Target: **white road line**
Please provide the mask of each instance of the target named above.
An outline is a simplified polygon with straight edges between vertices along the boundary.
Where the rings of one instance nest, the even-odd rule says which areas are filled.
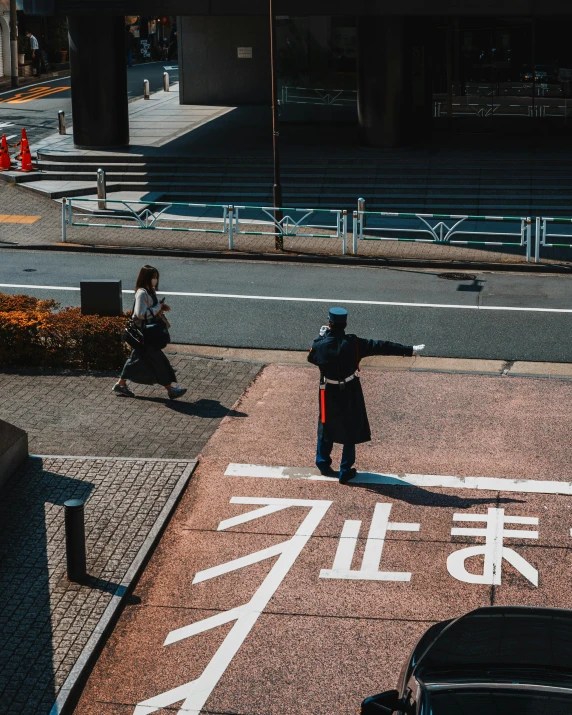
[[[524,480],[503,478],[402,474],[386,474],[370,472],[359,472],[349,484],[373,484],[393,486],[407,486],[513,492],[567,495],[572,495],[572,482],[540,480]],[[224,476],[255,478],[288,479],[296,479],[300,480],[338,482],[336,477],[325,477],[315,474],[316,470],[305,468],[268,466],[230,463]],[[513,523],[533,523],[521,521]]]
[[[476,305],[446,304],[421,303],[390,301],[359,300],[335,298],[313,298],[282,296],[271,296],[194,292],[174,292],[160,291],[161,295],[200,298],[210,298],[233,299],[285,302],[323,303],[330,304],[346,304],[382,306],[428,308],[475,310],[526,312],[555,313],[572,313],[572,309],[541,308],[531,307],[492,306]],[[12,284],[0,284],[0,288],[11,288],[41,290],[80,291],[80,287],[40,285]],[[133,294],[134,290],[122,290],[126,294]]]
[[[38,83],[24,86],[17,89],[18,90],[12,89],[7,91],[0,94],[2,96],[16,92],[23,91],[39,86],[65,80],[70,78],[70,76],[65,76],[63,77],[59,77],[55,79],[47,81],[43,81]]]

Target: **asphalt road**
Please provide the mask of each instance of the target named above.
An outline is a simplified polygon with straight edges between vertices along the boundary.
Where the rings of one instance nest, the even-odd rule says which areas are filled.
[[[56,132],[58,128],[58,110],[65,110],[68,127],[72,125],[72,113],[70,80],[68,76],[43,81],[17,89],[0,93],[0,134],[6,133],[9,142],[15,142],[20,135],[21,127],[25,126],[31,143]],[[164,71],[168,71],[171,83],[179,80],[176,64],[167,61],[136,65],[127,69],[128,97],[132,99],[142,96],[144,78],[149,80],[151,92],[162,90]]]
[[[343,304],[350,310],[350,330],[360,335],[410,344],[426,343],[426,355],[464,358],[572,362],[572,344],[569,339],[572,310],[569,297],[571,277],[480,273],[475,281],[442,280],[436,272],[407,270],[175,258],[160,258],[151,260],[161,272],[161,295],[165,293],[171,306],[172,340],[180,343],[273,349],[307,349],[326,318],[328,305]],[[81,279],[121,279],[124,291],[130,291],[144,258],[90,254],[0,250],[0,291],[53,297],[64,305],[80,305],[79,283]],[[124,309],[131,307],[131,293],[124,293]]]

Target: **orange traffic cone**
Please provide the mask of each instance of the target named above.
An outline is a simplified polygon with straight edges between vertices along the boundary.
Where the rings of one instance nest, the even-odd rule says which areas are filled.
[[[20,160],[22,155],[22,149],[24,140],[28,141],[27,136],[27,132],[25,128],[23,126],[21,133],[21,140],[17,143],[12,146],[16,147],[20,147],[19,153],[15,156],[15,160]]]
[[[25,137],[22,138],[21,157],[21,166],[19,171],[33,171],[32,159],[28,141]]]
[[[7,142],[6,135],[3,133],[0,146],[0,171],[6,171],[11,169],[11,162]]]

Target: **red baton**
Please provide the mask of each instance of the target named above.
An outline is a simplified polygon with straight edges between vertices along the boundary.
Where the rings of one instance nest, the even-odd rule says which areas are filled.
[[[320,386],[320,403],[321,423],[324,424],[326,423],[326,393],[325,384],[322,386]]]

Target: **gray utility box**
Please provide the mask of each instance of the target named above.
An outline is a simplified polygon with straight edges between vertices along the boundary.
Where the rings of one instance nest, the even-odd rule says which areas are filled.
[[[122,315],[123,311],[122,298],[122,285],[121,280],[85,280],[80,282],[81,306],[82,315],[118,316]]]

